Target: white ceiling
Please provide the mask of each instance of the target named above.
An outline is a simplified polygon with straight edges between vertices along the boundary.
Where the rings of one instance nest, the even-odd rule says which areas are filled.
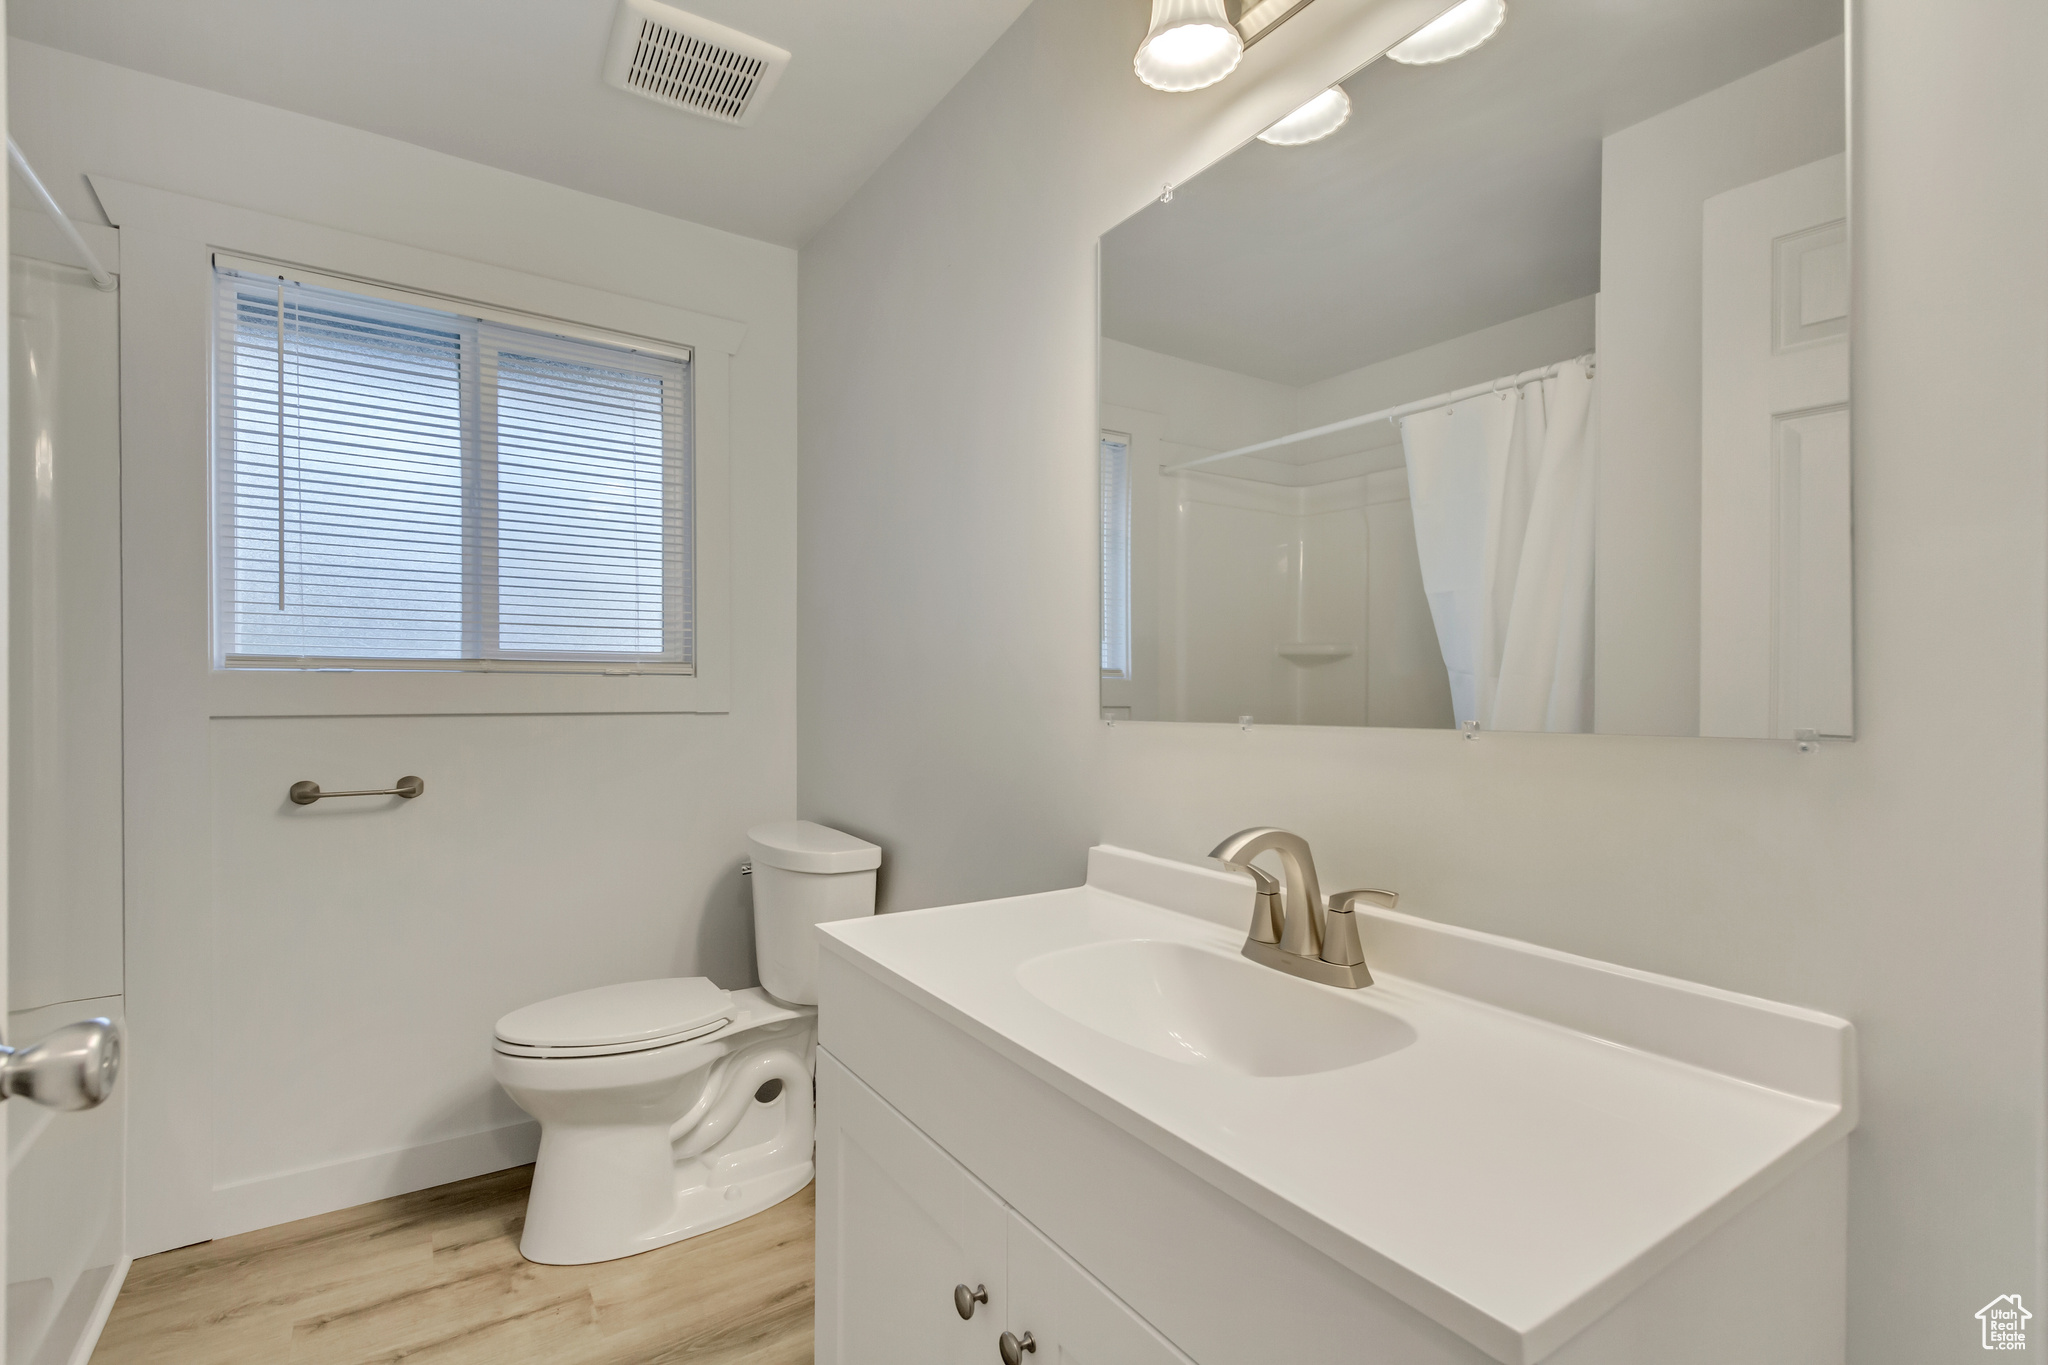
[[[1102,262],[1103,334],[1133,345],[1292,385],[1309,383],[1594,293],[1599,283],[1600,138],[1834,36],[1842,30],[1843,0],[1508,0],[1508,19],[1494,40],[1463,58],[1427,68],[1377,61],[1344,83],[1355,107],[1349,123],[1324,142],[1286,149],[1252,142],[1105,235]]]
[[[500,168],[764,240],[800,246],[839,208],[1022,12],[1029,0],[681,0],[677,6],[790,50],[792,63],[754,126],[738,130],[602,85],[599,73],[614,12],[613,0],[15,0],[7,0],[8,32],[33,42],[369,131]]]

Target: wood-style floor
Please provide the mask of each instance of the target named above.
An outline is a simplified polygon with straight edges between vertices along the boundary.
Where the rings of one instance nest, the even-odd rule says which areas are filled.
[[[557,1267],[526,1263],[517,1252],[531,1167],[523,1167],[136,1260],[92,1359],[92,1365],[511,1365],[790,1365],[812,1361],[814,1187],[740,1223],[639,1256],[591,1266]]]

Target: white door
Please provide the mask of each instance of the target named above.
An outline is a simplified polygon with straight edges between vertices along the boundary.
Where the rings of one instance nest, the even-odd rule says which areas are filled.
[[[997,1359],[1028,1365],[1192,1365],[1187,1358],[1022,1218],[1009,1215],[1007,1276],[1009,1293],[1006,1329],[996,1347],[975,1358],[985,1365]]]
[[[1834,156],[1708,199],[1704,205],[1702,426],[1701,733],[1706,736],[1792,738],[1799,729],[1842,738],[1853,734],[1849,393],[1849,274],[1844,157]]]
[[[995,1359],[1005,1304],[1004,1269],[1007,1210],[991,1192],[822,1049],[817,1060],[819,1112],[818,1145],[816,1361],[825,1365],[983,1365]]]
[[[5,1359],[19,1365],[66,1365],[86,1359],[124,1272],[124,1117],[112,1084],[123,1010],[120,686],[118,294],[98,289],[48,223],[30,219],[10,242],[7,415],[10,453],[4,536],[8,725],[0,743],[7,758],[6,971],[0,974],[6,1041],[20,1049],[0,1073],[7,1127]],[[113,260],[112,231],[95,229],[99,249]]]

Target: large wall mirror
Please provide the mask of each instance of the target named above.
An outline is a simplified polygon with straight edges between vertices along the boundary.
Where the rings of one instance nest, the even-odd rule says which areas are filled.
[[[1852,735],[1848,269],[1843,0],[1506,0],[1504,21],[1483,44],[1447,60],[1415,64],[1384,57],[1341,82],[1351,113],[1333,133],[1295,146],[1253,141],[1110,231],[1101,243],[1102,694],[1104,718],[1781,738]]]

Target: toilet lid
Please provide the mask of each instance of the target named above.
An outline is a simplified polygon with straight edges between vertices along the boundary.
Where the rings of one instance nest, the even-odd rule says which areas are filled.
[[[653,980],[612,985],[556,997],[513,1011],[499,1020],[494,1031],[501,1042],[543,1048],[589,1048],[649,1042],[708,1032],[734,1017],[732,994],[702,977]]]
[[[746,831],[754,863],[804,873],[829,874],[863,871],[880,867],[881,848],[849,834],[807,821],[789,821],[757,825]]]

